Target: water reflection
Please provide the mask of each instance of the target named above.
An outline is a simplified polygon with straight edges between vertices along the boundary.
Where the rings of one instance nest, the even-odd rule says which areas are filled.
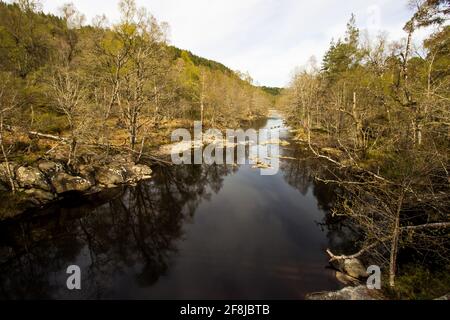
[[[327,259],[324,250],[332,241],[335,233],[328,225],[326,210],[332,201],[332,193],[326,186],[313,182],[313,171],[322,168],[311,160],[281,160],[281,171],[275,176],[262,176],[250,166],[178,166],[156,169],[153,179],[134,188],[115,189],[88,199],[72,199],[13,221],[0,223],[0,299],[61,298],[106,299],[113,298],[166,299],[209,299],[218,298],[249,299],[302,299],[307,292],[334,289],[339,287],[331,271],[326,269]],[[74,263],[82,268],[82,291],[72,291],[66,289],[66,268]],[[303,159],[306,152],[292,145],[283,150],[283,155]],[[277,127],[282,119],[270,119],[266,127]]]

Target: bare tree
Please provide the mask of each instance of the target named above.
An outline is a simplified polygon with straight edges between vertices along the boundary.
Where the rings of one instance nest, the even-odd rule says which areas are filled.
[[[11,94],[10,91],[12,84],[9,76],[2,73],[0,79],[1,79],[0,92],[0,146],[2,154],[6,168],[6,171],[13,194],[16,192],[13,173],[8,156],[8,152],[7,152],[4,139],[5,127],[6,126],[5,122],[7,118],[11,116],[12,111],[17,107],[15,93]]]
[[[63,67],[62,69],[56,70],[51,80],[51,95],[54,102],[55,110],[65,115],[69,127],[70,137],[70,149],[68,159],[68,165],[69,165],[76,160],[76,154],[78,143],[80,125],[79,118],[82,113],[82,108],[84,107],[85,99],[85,89],[79,75],[72,71],[67,67]]]

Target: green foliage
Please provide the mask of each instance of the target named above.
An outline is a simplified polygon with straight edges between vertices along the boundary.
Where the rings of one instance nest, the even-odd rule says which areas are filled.
[[[273,96],[279,96],[282,92],[283,88],[273,87],[262,86],[261,89],[265,92]]]
[[[177,60],[177,59],[181,58],[186,61],[187,60],[191,61],[196,67],[205,67],[211,70],[215,70],[220,71],[230,76],[234,76],[235,74],[233,71],[224,65],[218,62],[204,58],[198,56],[187,50],[183,50],[172,46],[168,46],[168,48],[173,60]]]
[[[115,142],[122,145],[127,138],[133,146],[153,127],[158,127],[160,121],[184,119],[199,120],[202,109],[205,122],[209,125],[223,126],[263,115],[273,100],[269,93],[253,85],[248,74],[244,77],[220,63],[200,57],[188,51],[169,46],[166,41],[163,26],[143,8],[137,8],[134,1],[121,1],[122,20],[111,26],[101,22],[93,26],[82,26],[82,15],[70,4],[63,7],[61,17],[42,13],[35,5],[27,7],[0,1],[0,72],[8,77],[8,100],[15,100],[5,119],[5,124],[17,127],[22,134],[30,130],[59,135],[73,140],[71,153],[76,151],[75,144],[99,139],[105,143]],[[33,147],[16,153],[31,153]]]
[[[429,60],[433,60],[433,80],[441,79],[450,76],[450,67],[449,69],[450,61],[450,26],[445,26],[442,31],[437,33],[433,35],[429,38],[425,40],[424,44],[425,48],[429,50],[429,53],[427,59]]]
[[[356,26],[355,16],[353,14],[347,25],[347,32],[344,41],[339,39],[336,43],[332,42],[330,48],[325,55],[323,61],[322,71],[331,79],[338,77],[342,73],[356,67],[361,59],[361,53],[358,47],[359,45],[359,30]]]
[[[366,246],[382,239],[390,239],[375,247],[367,255],[390,272],[388,281],[395,286],[396,268],[402,272],[397,282],[398,291],[391,293],[396,297],[411,299],[435,298],[449,292],[448,268],[445,272],[414,267],[405,267],[397,256],[427,251],[426,258],[435,263],[439,260],[445,260],[448,265],[448,214],[450,206],[448,176],[449,168],[450,34],[450,27],[442,22],[444,16],[448,21],[448,1],[420,1],[417,14],[407,23],[406,36],[414,38],[414,32],[422,25],[432,24],[437,27],[432,35],[425,40],[422,55],[405,41],[389,43],[386,37],[361,39],[353,16],[348,24],[345,38],[332,43],[324,58],[322,71],[302,71],[295,75],[289,88],[284,90],[280,100],[289,116],[289,120],[295,129],[301,128],[309,134],[313,148],[322,154],[330,148],[338,148],[342,156],[332,155],[331,163],[336,165],[331,174],[343,191],[342,200],[337,202],[338,213],[349,216],[360,230]],[[320,172],[316,174],[325,180],[329,179],[330,173]]]
[[[432,300],[444,296],[450,292],[450,268],[447,267],[440,271],[432,271],[418,264],[410,264],[403,267],[398,277],[395,290],[386,288],[386,292],[387,296],[393,299],[410,300]]]
[[[65,116],[56,114],[52,112],[47,112],[43,113],[38,113],[35,117],[35,125],[38,131],[45,133],[60,134],[69,129],[69,127]]]
[[[30,11],[22,11],[17,4],[6,4],[0,1],[0,66],[3,70],[11,71],[22,78],[26,78],[31,73],[38,70],[46,65],[51,59],[57,55],[58,35],[63,34],[66,28],[62,20],[54,16]]]

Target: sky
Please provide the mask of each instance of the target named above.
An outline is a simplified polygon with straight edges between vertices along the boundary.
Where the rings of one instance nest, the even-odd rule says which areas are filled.
[[[407,0],[266,0],[136,0],[138,6],[144,6],[160,21],[168,22],[170,26],[170,43],[180,48],[189,50],[198,55],[221,62],[232,69],[250,73],[257,84],[282,87],[287,85],[295,69],[305,64],[313,55],[320,62],[332,39],[336,39],[344,35],[347,22],[353,12],[356,16],[357,24],[361,29],[366,29],[374,36],[382,31],[387,33],[390,39],[398,40],[405,36],[402,28],[413,12],[407,7]],[[117,22],[120,16],[118,9],[118,0],[70,0],[87,18],[88,23],[93,17],[105,13],[110,22]],[[58,13],[58,9],[69,0],[43,0],[44,12]]]

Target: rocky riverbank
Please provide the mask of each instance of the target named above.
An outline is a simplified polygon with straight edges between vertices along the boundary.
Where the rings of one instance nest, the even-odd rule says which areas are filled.
[[[49,159],[42,159],[30,165],[22,165],[12,162],[8,163],[14,185],[20,199],[18,206],[11,210],[2,210],[0,216],[0,220],[13,217],[19,214],[23,211],[31,207],[39,207],[58,200],[68,193],[90,194],[99,192],[105,189],[117,187],[121,185],[133,185],[140,181],[151,178],[152,171],[149,166],[134,163],[130,158],[120,155],[111,158],[109,161],[93,165],[85,164],[70,166],[61,161]],[[8,193],[11,188],[11,183],[8,172],[6,163],[0,163],[0,185],[2,189],[0,192]]]
[[[313,293],[306,296],[306,300],[385,300],[385,297],[377,290],[372,290],[368,289],[364,284],[359,286],[351,287],[346,287],[338,291]]]
[[[347,259],[330,259],[330,266],[336,270],[335,276],[338,281],[347,286],[339,291],[328,291],[308,294],[306,297],[307,300],[386,300],[386,299],[380,290],[372,290],[367,288],[366,281],[368,275],[367,270],[361,261],[356,258],[351,258]]]

